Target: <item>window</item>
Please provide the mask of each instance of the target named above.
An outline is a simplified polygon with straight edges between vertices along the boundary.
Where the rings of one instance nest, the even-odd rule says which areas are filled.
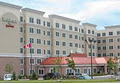
[[[56,32],[56,36],[59,37],[59,32]]]
[[[34,18],[30,17],[29,19],[29,23],[34,23]]]
[[[59,23],[56,23],[56,28],[59,28]]]
[[[51,54],[49,49],[48,51],[47,49],[47,54]]]
[[[23,48],[20,48],[20,53],[23,53]]]
[[[82,37],[83,42],[84,41],[84,37]]]
[[[34,49],[32,47],[30,50],[30,53],[34,53]]]
[[[63,51],[63,54],[66,54],[66,51]]]
[[[62,45],[65,46],[66,46],[66,42],[62,42]]]
[[[117,35],[120,35],[120,31],[117,31]]]
[[[24,75],[24,69],[21,69],[20,71],[20,75]]]
[[[41,44],[41,39],[37,39],[37,44]]]
[[[92,33],[90,32],[92,31],[88,30],[88,34]]]
[[[37,54],[41,54],[41,49],[37,49]]]
[[[50,36],[50,31],[47,31],[47,36]]]
[[[56,45],[59,46],[59,41],[56,41]]]
[[[34,64],[34,59],[30,59],[30,65],[33,64]]]
[[[69,30],[72,30],[72,26],[69,26]]]
[[[50,45],[50,41],[47,41],[47,45]]]
[[[75,70],[75,74],[79,74],[80,73],[80,69],[76,68]]]
[[[78,31],[78,27],[75,27],[75,31]]]
[[[65,24],[62,24],[62,29],[66,29],[66,28]]]
[[[81,32],[84,33],[84,29],[81,29]]]
[[[66,28],[64,23],[63,25],[62,23],[62,29],[65,29]]]
[[[30,69],[30,74],[29,72],[30,75],[35,71]]]
[[[44,46],[46,43],[44,39],[44,41]]]
[[[47,22],[47,27],[50,27],[50,22]]]
[[[98,57],[101,57],[101,54],[98,54]]]
[[[45,21],[43,21],[43,26],[45,26]]]
[[[20,22],[23,22],[23,18],[24,17],[20,16]]]
[[[45,31],[43,33],[45,36]]]
[[[56,50],[56,55],[59,55],[59,50]]]
[[[37,59],[37,63],[39,66],[42,61],[41,59]]]
[[[72,38],[72,34],[69,34],[69,38]]]
[[[39,69],[39,70],[38,74],[41,75],[45,74],[44,73],[44,70],[43,69]]]
[[[24,41],[22,37],[20,39],[20,43],[23,43]]]
[[[84,69],[84,73],[87,74],[87,69]]]
[[[84,45],[82,43],[82,48],[84,48]]]
[[[106,46],[103,46],[103,50],[106,50]]]
[[[117,42],[120,42],[120,38],[117,38]]]
[[[106,36],[106,33],[102,33],[102,36]]]
[[[70,47],[74,46],[73,45],[73,43],[69,43]]]
[[[119,48],[117,49],[120,49],[120,45],[116,46]]]
[[[71,68],[67,69],[66,70],[66,74],[69,75],[73,75],[73,71],[74,72]]]
[[[113,39],[109,39],[109,42],[113,42]]]
[[[101,40],[97,40],[97,43],[101,43]]]
[[[118,53],[118,56],[120,56],[120,53]]]
[[[92,31],[92,34],[94,34],[94,31]]]
[[[20,32],[24,32],[24,31],[23,27],[20,27]]]
[[[109,49],[113,49],[113,46],[109,46]]]
[[[44,54],[46,54],[46,50],[44,50]]]
[[[62,37],[66,37],[66,34],[64,33],[62,33]]]
[[[75,43],[75,47],[78,47],[78,43]]]
[[[75,39],[78,39],[78,35],[75,35]]]
[[[37,24],[41,24],[41,20],[39,19],[37,19]]]
[[[113,32],[109,32],[109,35],[113,35]]]
[[[29,32],[32,33],[34,33],[34,28],[29,28]]]
[[[20,65],[23,65],[24,63],[24,59],[22,58],[20,58]]]
[[[106,42],[105,38],[104,40],[102,40],[103,43],[107,43]]]
[[[37,34],[41,34],[41,30],[39,29],[37,29]]]
[[[97,33],[97,36],[100,36],[100,33]]]
[[[30,38],[30,43],[34,43],[34,38]]]
[[[103,57],[106,57],[106,53],[103,53]]]
[[[110,53],[110,56],[113,56],[113,53]]]
[[[94,73],[97,73],[97,70],[98,69],[94,68]]]

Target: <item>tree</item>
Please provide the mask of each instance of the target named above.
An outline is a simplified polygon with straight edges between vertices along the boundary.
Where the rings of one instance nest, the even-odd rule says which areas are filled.
[[[16,74],[17,73],[13,72],[12,77],[13,80],[16,80]]]
[[[76,67],[75,69],[75,63],[72,57],[71,61],[69,58],[64,59],[67,61],[67,62],[68,67],[72,68],[75,72]]]
[[[115,54],[114,59],[114,73],[117,74],[118,68],[118,58]]]
[[[53,68],[54,73],[55,72],[59,72],[61,68],[61,64],[62,58],[58,56],[55,60],[52,60],[53,64],[57,66],[54,66]]]
[[[53,71],[55,72],[56,78],[56,80],[57,78],[59,82],[59,77],[61,76],[57,73],[60,72],[61,66],[62,57],[58,57],[60,56],[56,57],[56,59],[51,61],[54,63],[52,64],[57,65],[53,67]],[[61,73],[62,75],[62,72]]]
[[[110,57],[107,62],[109,70],[109,72],[111,75],[114,68],[114,62],[111,57]]]
[[[9,73],[11,73],[13,71],[13,67],[12,64],[7,64],[6,63],[5,68],[4,70]]]

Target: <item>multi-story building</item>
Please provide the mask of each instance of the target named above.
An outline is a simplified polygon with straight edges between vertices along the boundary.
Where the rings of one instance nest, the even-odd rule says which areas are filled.
[[[84,42],[85,38],[92,38],[96,39],[96,25],[95,25],[88,23],[83,23],[82,25],[78,24],[80,23],[80,21],[56,15],[49,15],[49,18],[44,17],[45,12],[40,11],[27,8],[23,8],[20,6],[15,5],[2,2],[0,2],[0,6],[1,10],[0,15],[0,36],[1,40],[0,47],[0,76],[3,76],[5,72],[4,69],[6,64],[12,64],[15,72],[22,75],[24,74],[29,75],[33,71],[35,71],[39,74],[40,63],[46,58],[50,56],[66,56],[70,54],[70,53],[74,53],[78,52],[81,53],[85,53],[89,54],[89,50],[88,46],[89,45]],[[32,48],[30,49],[24,49],[23,46],[28,44],[31,43]],[[96,55],[97,51],[95,49],[93,52],[96,57]],[[32,53],[32,57],[31,59],[31,55]],[[32,67],[31,69],[31,65],[32,63]]]
[[[110,56],[114,56],[115,55],[119,57],[120,55],[120,26],[118,25],[114,25],[116,26],[107,26],[106,25],[105,30],[101,30],[97,31],[97,40],[98,40],[97,44],[98,48],[97,47],[98,51],[97,49],[98,53],[98,57],[102,57],[103,56],[104,57],[110,55]]]
[[[88,55],[88,57],[91,56],[91,52],[90,48],[92,47],[92,54],[94,57],[103,55],[105,56],[110,53],[112,54],[113,55],[120,55],[119,50],[119,33],[119,26],[114,26],[116,30],[115,29],[114,31],[112,27],[106,27],[106,30],[102,31],[98,31],[96,29],[96,25],[88,23],[82,23],[81,25],[79,20],[77,20],[68,18],[61,16],[52,14],[47,17],[49,18],[42,16],[46,13],[44,12],[28,8],[23,8],[20,6],[2,2],[0,2],[0,10],[1,8],[0,17],[0,76],[3,77],[3,75],[8,72],[3,71],[6,65],[7,64],[11,64],[13,65],[13,69],[17,74],[26,75],[30,75],[34,70],[39,76],[41,71],[40,67],[40,63],[45,59],[50,56],[66,56],[70,54],[71,53],[84,53]],[[106,43],[93,43],[91,47],[90,42],[85,42],[85,38],[87,40],[91,39],[100,41],[104,39]],[[23,46],[28,44],[31,43],[31,50],[30,48],[24,49]],[[97,48],[103,48],[107,50],[97,50]],[[102,34],[102,36],[97,35],[97,31],[99,33],[98,34]],[[108,48],[109,45],[109,50]],[[111,53],[116,53],[114,54]]]

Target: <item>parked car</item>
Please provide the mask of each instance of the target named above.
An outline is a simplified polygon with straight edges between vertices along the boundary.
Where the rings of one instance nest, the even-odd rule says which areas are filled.
[[[4,76],[4,80],[12,80],[12,74],[5,74]]]
[[[86,74],[82,74],[78,76],[78,79],[87,79],[88,80],[92,78]]]
[[[44,75],[43,78],[44,80],[48,80],[54,78],[59,78],[60,76],[60,74],[58,73],[48,73]]]

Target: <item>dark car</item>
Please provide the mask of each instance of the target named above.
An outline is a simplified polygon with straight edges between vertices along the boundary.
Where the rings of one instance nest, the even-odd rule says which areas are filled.
[[[44,75],[43,78],[45,80],[54,79],[55,78],[59,78],[60,74],[58,73],[48,73]]]

